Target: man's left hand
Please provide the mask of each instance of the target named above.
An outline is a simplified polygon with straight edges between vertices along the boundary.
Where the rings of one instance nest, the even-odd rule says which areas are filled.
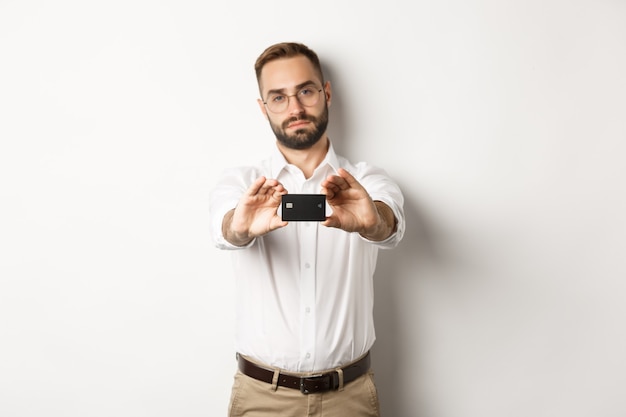
[[[373,201],[363,186],[345,169],[339,168],[336,175],[329,175],[321,184],[321,193],[326,195],[327,201],[334,212],[321,225],[338,228],[348,232],[358,232],[365,238],[375,241],[384,240],[392,234],[395,228],[395,218],[390,208],[385,204],[379,201]]]

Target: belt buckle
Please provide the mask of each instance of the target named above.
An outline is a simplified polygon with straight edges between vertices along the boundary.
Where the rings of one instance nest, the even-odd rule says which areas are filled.
[[[300,389],[301,393],[307,395],[313,393],[325,391],[329,391],[332,387],[331,386],[331,374],[319,374],[300,378]],[[308,384],[315,384],[312,386]]]

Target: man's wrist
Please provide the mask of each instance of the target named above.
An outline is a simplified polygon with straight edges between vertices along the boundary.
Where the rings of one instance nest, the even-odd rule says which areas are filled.
[[[397,222],[393,212],[389,206],[381,201],[376,200],[374,203],[379,219],[372,231],[360,233],[363,238],[374,241],[382,241],[388,238],[396,231]]]
[[[242,247],[248,245],[254,238],[248,235],[242,236],[232,231],[232,223],[235,210],[236,209],[232,209],[224,215],[224,220],[222,224],[222,233],[225,239],[230,243],[236,246]]]

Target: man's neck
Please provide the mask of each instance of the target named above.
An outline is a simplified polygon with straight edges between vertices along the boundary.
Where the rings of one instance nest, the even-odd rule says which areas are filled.
[[[314,146],[308,149],[298,150],[284,147],[279,141],[277,144],[279,149],[287,161],[289,163],[299,168],[304,174],[305,178],[310,178],[313,174],[315,170],[324,159],[325,158],[329,148],[329,139],[324,135]]]

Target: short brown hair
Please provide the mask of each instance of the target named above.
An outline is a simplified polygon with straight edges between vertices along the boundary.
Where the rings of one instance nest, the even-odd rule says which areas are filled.
[[[255,68],[257,80],[260,84],[260,78],[263,67],[268,63],[275,60],[285,58],[289,58],[301,55],[307,57],[313,65],[323,84],[323,73],[319,59],[316,53],[305,45],[300,43],[290,42],[284,42],[275,44],[267,48],[257,59],[255,63]]]

